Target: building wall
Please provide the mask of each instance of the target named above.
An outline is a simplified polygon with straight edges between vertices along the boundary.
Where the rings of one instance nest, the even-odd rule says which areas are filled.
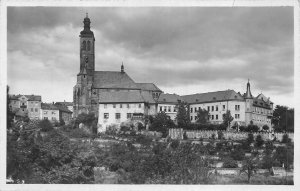
[[[41,101],[34,101],[22,100],[24,101],[16,100],[10,100],[10,105],[12,109],[12,111],[14,111],[18,109],[24,109],[24,112],[27,113],[28,113],[28,117],[32,120],[36,120],[40,118]],[[26,107],[27,108],[21,108],[21,106],[23,102]]]
[[[53,110],[41,109],[40,114],[40,118],[41,120],[46,119],[48,119],[50,121],[59,121],[59,110]]]
[[[164,112],[169,116],[170,116],[171,119],[174,120],[176,119],[177,111],[176,104],[171,104],[172,103],[168,104],[158,104],[157,112]]]
[[[191,122],[196,122],[196,118],[198,109],[199,107],[203,109],[208,110],[208,106],[209,108],[210,122],[213,123],[219,124],[223,122],[223,114],[225,114],[228,108],[229,111],[230,109],[231,115],[234,119],[231,124],[232,126],[235,122],[239,122],[240,125],[244,125],[245,121],[245,102],[243,101],[223,101],[221,102],[204,103],[198,104],[190,104],[190,112]],[[236,109],[236,106],[240,106],[238,107]]]
[[[129,104],[129,108],[127,107],[127,103],[124,103],[120,104],[121,103],[116,104],[104,104],[100,103],[99,106],[98,126],[100,126],[101,130],[99,131],[105,131],[108,126],[113,124],[120,125],[120,123],[128,121],[127,114],[128,113],[140,113],[145,114],[145,108],[144,103],[128,103]],[[120,119],[116,119],[116,113],[119,113],[120,115]],[[108,118],[106,119],[104,118],[104,114],[108,114]],[[139,104],[140,104],[141,107],[139,107]],[[119,106],[122,105],[122,108]],[[115,105],[115,109],[113,106]]]

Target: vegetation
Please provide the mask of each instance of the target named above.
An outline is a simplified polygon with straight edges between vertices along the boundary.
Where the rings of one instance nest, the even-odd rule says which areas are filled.
[[[226,110],[228,111],[223,115],[223,124],[227,126],[228,127],[230,127],[231,122],[233,121],[233,116],[232,118],[230,110]]]
[[[168,129],[170,128],[174,128],[175,126],[174,122],[172,121],[168,115],[163,112],[161,112],[154,116],[153,121],[150,126],[148,130],[160,132],[164,135],[161,136],[166,137],[168,134]]]
[[[207,110],[200,108],[199,108],[197,112],[197,120],[196,122],[200,124],[207,124],[209,120],[209,112]]]
[[[272,124],[274,124],[274,130],[277,132],[294,132],[294,110],[295,109],[286,107],[287,106],[276,105],[276,106],[273,113]]]
[[[176,119],[178,127],[185,129],[189,126],[190,122],[189,109],[189,107],[187,103],[182,101],[179,101],[177,107],[178,107],[177,116],[176,114]]]

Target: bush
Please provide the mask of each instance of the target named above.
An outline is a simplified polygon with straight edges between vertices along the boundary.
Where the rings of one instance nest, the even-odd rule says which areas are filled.
[[[239,129],[240,131],[245,132],[247,131],[247,127],[245,126],[240,126]]]
[[[256,140],[256,145],[257,147],[261,147],[264,143],[264,141],[261,136],[262,135],[257,135]]]
[[[218,131],[218,139],[224,139],[224,135],[222,131]]]
[[[215,133],[214,135],[213,133],[211,136],[212,139],[215,139],[216,137]]]
[[[175,149],[178,148],[178,147],[180,143],[180,141],[178,140],[173,140],[170,144],[171,148]]]
[[[291,141],[291,140],[288,135],[289,134],[284,134],[282,138],[282,141],[280,142],[285,143],[290,143]]]
[[[65,125],[65,121],[62,119],[60,119],[59,125],[61,126]]]
[[[185,140],[189,139],[188,138],[185,130],[183,134],[183,139]]]
[[[225,168],[237,168],[238,166],[237,162],[231,158],[226,158],[223,160],[224,162],[222,167]]]
[[[269,126],[268,125],[264,125],[262,128],[264,129],[262,130],[268,131],[269,130]]]
[[[152,138],[142,135],[138,135],[136,139],[136,142],[142,144],[142,145],[146,145],[147,146],[151,144],[152,140]]]
[[[249,145],[254,142],[254,137],[252,133],[249,133],[248,136],[247,141],[248,145]]]
[[[125,131],[130,131],[130,127],[126,126],[121,126],[120,129],[120,131],[127,132]]]
[[[43,119],[45,120],[41,120],[38,124],[38,127],[41,128],[42,133],[43,132],[47,132],[53,130],[53,126],[49,120],[47,119]]]
[[[230,156],[235,160],[239,160],[239,161],[244,159],[245,155],[245,151],[240,147],[237,148],[233,151],[230,153]]]
[[[69,134],[70,137],[73,138],[90,138],[92,135],[84,130],[82,129],[77,128],[72,130],[71,130]]]

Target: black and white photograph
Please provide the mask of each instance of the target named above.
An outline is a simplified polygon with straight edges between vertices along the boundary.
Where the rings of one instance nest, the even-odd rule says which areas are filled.
[[[4,165],[6,186],[13,184],[93,184],[107,185],[117,184],[121,190],[122,185],[199,185],[229,185],[274,185],[288,185],[291,190],[296,184],[294,168],[296,164],[294,145],[297,139],[295,122],[296,94],[295,31],[295,7],[291,4],[284,6],[233,6],[236,1],[230,1],[227,6],[158,6],[128,6],[124,3],[119,6],[83,5],[79,0],[77,5],[16,5],[1,7],[6,10],[5,62],[1,61],[6,75],[1,87],[5,113],[0,117],[7,122],[1,124],[5,145]]]

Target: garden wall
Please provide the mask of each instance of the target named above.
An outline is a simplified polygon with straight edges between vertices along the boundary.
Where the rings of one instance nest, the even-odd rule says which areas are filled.
[[[169,136],[173,139],[183,139],[183,135],[185,131],[187,136],[190,139],[211,138],[214,133],[216,140],[218,137],[218,131],[214,130],[184,130],[180,128],[181,129],[169,129]],[[223,134],[225,139],[238,140],[248,139],[247,138],[249,133],[247,132],[235,132],[225,131],[221,131]],[[251,133],[254,135],[254,139],[257,135],[261,135],[262,139],[265,140],[272,140],[276,137],[277,140],[281,141],[283,136],[286,133],[275,133],[261,132],[257,132],[255,133]],[[292,142],[294,141],[294,133],[287,133]]]

